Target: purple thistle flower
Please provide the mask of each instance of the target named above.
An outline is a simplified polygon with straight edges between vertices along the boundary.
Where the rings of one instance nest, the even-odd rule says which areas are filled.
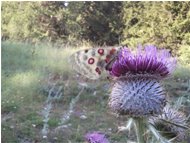
[[[152,123],[157,130],[159,130],[161,135],[169,139],[174,138],[176,142],[177,141],[180,142],[185,140],[187,137],[187,135],[188,129],[183,127],[187,127],[187,118],[184,113],[171,108],[168,104],[164,109],[162,114],[157,117],[154,117],[150,118],[150,123]],[[172,123],[168,123],[163,120],[165,120],[170,122]],[[176,126],[179,125],[181,126]]]
[[[110,143],[106,137],[106,135],[100,132],[94,131],[95,132],[88,133],[85,135],[85,139],[89,142],[87,143]]]
[[[155,77],[164,78],[171,74],[171,73],[175,67],[176,63],[176,59],[172,57],[171,56],[168,50],[159,50],[154,46],[145,46],[144,51],[143,51],[141,46],[139,46],[137,51],[135,52],[137,53],[132,53],[130,50],[125,47],[122,49],[118,55],[118,59],[114,62],[112,68],[110,72],[111,75],[117,77],[123,76],[138,75],[144,75],[144,74]]]
[[[117,77],[109,98],[109,107],[115,112],[121,115],[128,115],[132,117],[148,117],[152,115],[157,115],[161,114],[163,109],[166,104],[166,99],[164,90],[161,85],[159,80],[166,77],[171,74],[176,64],[176,60],[170,56],[170,53],[166,50],[157,50],[157,48],[153,46],[145,46],[145,50],[143,51],[141,46],[139,46],[137,51],[133,54],[128,48],[123,48],[120,52],[117,60],[113,64],[112,68],[110,72],[111,75]]]

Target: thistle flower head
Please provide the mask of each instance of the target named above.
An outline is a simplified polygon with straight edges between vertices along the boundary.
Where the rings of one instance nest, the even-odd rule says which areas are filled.
[[[124,115],[128,115],[134,117],[147,117],[152,115],[161,114],[164,107],[166,103],[165,93],[161,85],[159,80],[166,77],[171,74],[176,64],[176,60],[170,56],[169,51],[165,50],[159,50],[154,46],[145,46],[143,51],[141,46],[139,46],[136,52],[132,53],[130,50],[125,47],[121,49],[117,59],[113,64],[110,70],[110,74],[116,78],[114,86],[113,86],[109,100],[109,105],[112,110],[119,114]]]
[[[87,143],[109,143],[108,138],[107,140],[106,135],[100,132],[94,131],[94,132],[88,133],[85,135],[85,139],[89,142]]]
[[[176,62],[175,58],[172,58],[168,50],[159,50],[154,46],[145,46],[143,51],[141,46],[139,46],[136,52],[137,53],[132,53],[130,50],[125,47],[122,49],[118,55],[118,59],[114,62],[112,68],[110,72],[111,75],[116,77],[134,75],[142,75],[142,76],[146,75],[162,78],[164,78],[171,74],[171,73],[175,67],[176,63]]]
[[[174,109],[167,105],[164,109],[162,114],[157,117],[154,117],[150,118],[150,122],[154,125],[157,130],[159,130],[161,135],[169,139],[173,139],[178,142],[183,141],[186,139],[187,135],[187,118],[184,113],[178,111]]]
[[[113,111],[121,115],[128,115],[132,117],[147,117],[152,115],[161,114],[164,107],[166,103],[165,94],[165,93],[159,82],[155,79],[143,78],[139,77],[139,78],[134,77],[132,78],[128,78],[126,79],[124,78],[116,81],[112,89],[109,99],[109,106],[112,110]]]

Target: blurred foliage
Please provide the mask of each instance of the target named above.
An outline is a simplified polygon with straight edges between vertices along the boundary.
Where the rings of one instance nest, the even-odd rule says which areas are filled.
[[[55,39],[63,38],[64,35],[68,35],[65,29],[66,14],[67,14],[62,7],[61,2],[3,2],[2,5],[2,38],[4,39],[11,38],[9,39],[24,40],[28,40],[32,42],[35,42],[39,40],[48,40],[54,42],[55,42]]]
[[[185,65],[190,67],[190,46],[188,45],[184,45],[180,47],[178,51],[178,59],[182,65]]]
[[[111,45],[118,44],[121,37],[122,30],[123,26],[122,19],[122,2],[85,2],[82,9],[82,19],[81,23],[82,31],[82,37],[95,43],[99,45],[103,45],[101,44],[107,45]]]
[[[42,41],[47,41],[55,43],[68,43],[74,46],[83,41],[87,41],[90,43],[98,45],[115,45],[122,44],[132,46],[139,44],[143,44],[147,43],[154,44],[160,47],[164,47],[172,50],[176,55],[178,49],[183,45],[190,45],[190,2],[188,1],[179,2],[175,1],[171,2],[100,2],[70,2],[60,1],[52,2],[54,1],[28,2],[6,2],[4,1],[1,8],[2,12],[2,39],[20,40],[33,42]]]
[[[181,44],[185,44],[189,45],[190,43],[190,2],[186,1],[188,2],[128,2],[124,3],[124,16],[123,20],[125,25],[125,28],[123,32],[123,43],[126,44],[133,46],[139,44],[143,44],[148,43],[153,44],[173,50],[175,52],[178,50]]]

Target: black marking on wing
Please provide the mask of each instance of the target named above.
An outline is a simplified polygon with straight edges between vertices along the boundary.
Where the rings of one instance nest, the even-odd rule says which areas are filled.
[[[105,67],[106,70],[110,71],[112,68],[113,64],[117,58],[117,56],[114,57],[114,58],[109,61]]]

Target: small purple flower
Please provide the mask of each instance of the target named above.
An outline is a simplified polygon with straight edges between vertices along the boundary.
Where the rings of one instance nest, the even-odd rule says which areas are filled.
[[[159,78],[164,78],[171,74],[171,73],[175,67],[176,63],[176,59],[172,57],[171,56],[168,50],[159,50],[154,46],[145,46],[143,51],[141,46],[139,46],[137,51],[135,52],[137,53],[132,53],[130,50],[125,47],[122,49],[118,55],[118,59],[114,62],[112,68],[110,72],[111,75],[116,77],[132,75],[144,75],[144,74],[152,76]]]
[[[106,137],[106,135],[100,132],[94,131],[95,132],[88,133],[85,135],[85,139],[89,142],[87,143],[110,143]]]

